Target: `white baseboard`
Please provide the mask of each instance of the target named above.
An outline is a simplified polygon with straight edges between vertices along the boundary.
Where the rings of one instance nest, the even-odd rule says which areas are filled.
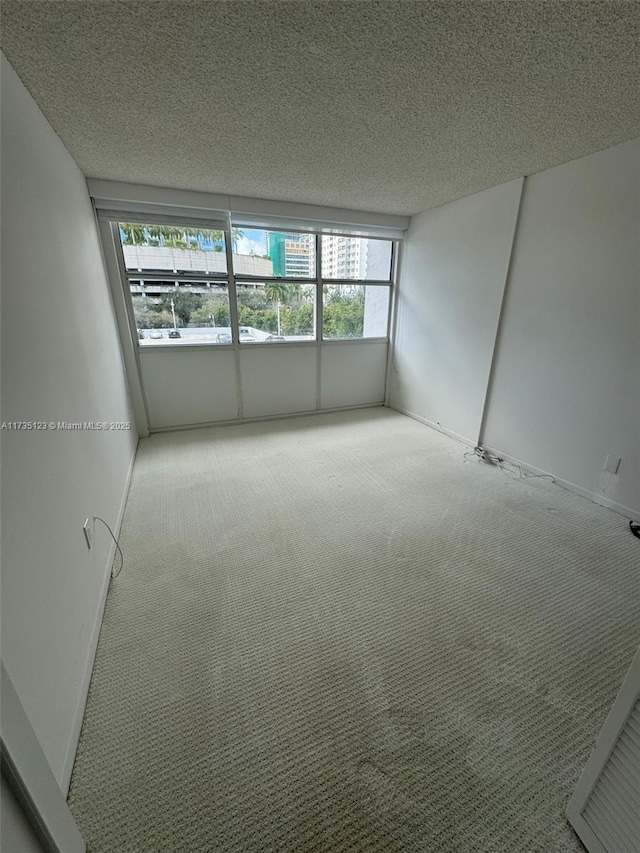
[[[156,434],[213,427],[257,423],[335,413],[350,411],[360,409],[384,407],[384,401],[341,407],[313,409],[305,411],[253,417],[232,419],[166,427],[150,427],[150,434]]]
[[[631,520],[640,520],[640,510],[635,510],[576,484],[572,482],[559,477],[552,473],[536,467],[525,461],[505,453],[501,450],[484,444],[485,449],[513,464],[521,466],[523,470],[533,474],[552,477],[557,485],[598,505],[611,510]],[[389,407],[439,432],[444,434],[469,447],[475,447],[477,442],[446,429],[439,425],[410,411],[393,406]]]
[[[594,493],[592,498],[593,502],[603,507],[611,510],[631,520],[640,521],[640,509],[635,510],[632,508],[609,499],[601,495]]]
[[[485,449],[494,454],[498,455],[511,463],[521,466],[523,470],[538,475],[551,476],[557,485],[598,505],[611,510],[630,519],[636,519],[640,517],[640,510],[635,510],[605,497],[591,490],[586,489],[572,482],[559,477],[554,474],[535,467],[531,464],[505,453],[499,449],[484,445]]]
[[[111,570],[116,551],[115,542],[111,542],[95,619],[92,631],[76,709],[63,765],[58,782],[63,794],[67,795],[69,787],[84,715],[97,647],[111,576]],[[137,450],[137,443],[130,461],[122,497],[114,529],[114,535],[119,538],[131,481]]]
[[[390,404],[389,407],[396,411],[409,417],[447,436],[468,447],[472,448],[476,446],[476,441],[461,435],[453,431],[446,429],[436,422],[433,422],[413,412]]]

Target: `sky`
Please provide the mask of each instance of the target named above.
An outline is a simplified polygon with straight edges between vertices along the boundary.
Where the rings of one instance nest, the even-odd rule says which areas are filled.
[[[244,236],[237,243],[237,254],[251,254],[251,252],[261,256],[267,253],[266,244],[266,232],[261,230],[242,228]]]

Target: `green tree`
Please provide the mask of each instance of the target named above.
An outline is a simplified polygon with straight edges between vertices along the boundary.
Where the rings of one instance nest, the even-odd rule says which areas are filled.
[[[268,282],[264,288],[264,293],[270,301],[277,304],[286,302],[289,296],[289,287],[287,284],[279,282]]]
[[[363,332],[365,299],[363,290],[349,293],[337,288],[328,292],[325,286],[325,300],[323,310],[324,336],[328,337],[341,338],[354,338],[361,337]]]
[[[203,302],[202,306],[191,312],[190,323],[193,326],[212,326],[211,317],[216,326],[229,327],[230,323],[228,303],[226,297],[220,296],[208,299]]]
[[[232,244],[235,251],[237,249],[237,245],[240,239],[244,238],[244,233],[241,229],[233,227],[231,231],[232,239]]]
[[[132,299],[137,328],[145,329],[146,328],[152,328],[153,322],[153,317],[157,312],[153,311],[147,299],[142,296],[133,296]]]
[[[163,310],[158,311],[150,310],[148,314],[138,315],[136,312],[136,319],[138,328],[146,329],[163,328],[169,328],[173,327],[173,319],[171,313]]]
[[[291,304],[296,304],[301,302],[306,294],[303,290],[301,285],[297,283],[288,285],[288,295],[287,302]]]
[[[206,251],[204,244],[211,242],[214,246],[208,250],[219,251],[224,251],[224,230],[219,230],[167,225],[143,225],[125,222],[119,224],[125,245],[158,246],[181,249],[197,249]],[[232,228],[232,243],[235,250],[240,239],[244,238],[244,232],[238,228]]]
[[[287,306],[281,309],[281,333],[284,335],[302,335],[309,336],[313,334],[314,320],[314,307],[312,303],[306,303],[298,306]]]
[[[146,239],[143,226],[133,223],[120,223],[120,227],[124,235],[122,242],[126,245],[144,245]]]
[[[263,288],[246,285],[237,285],[237,292],[238,304],[243,305],[256,310],[266,310],[272,307],[272,303],[265,293]]]
[[[202,306],[203,302],[203,296],[199,294],[195,294],[184,290],[177,290],[172,292],[163,294],[157,302],[161,310],[167,310],[172,317],[172,302],[179,325],[186,326],[190,321],[191,313]]]
[[[238,311],[239,325],[243,326],[247,326],[259,329],[265,332],[273,333],[277,333],[277,312],[274,308],[262,309],[253,309],[246,305],[239,304]]]

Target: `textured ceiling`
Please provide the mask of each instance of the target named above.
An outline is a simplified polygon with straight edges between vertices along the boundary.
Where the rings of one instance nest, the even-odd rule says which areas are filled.
[[[86,175],[106,179],[395,213],[410,214],[640,135],[640,5],[636,2],[588,2],[521,0],[418,2],[317,0],[197,2],[182,0],[4,0],[1,6],[3,51]]]

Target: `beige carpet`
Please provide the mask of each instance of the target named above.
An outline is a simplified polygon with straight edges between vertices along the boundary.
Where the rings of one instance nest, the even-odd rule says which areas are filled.
[[[422,853],[563,853],[582,849],[563,817],[565,806],[640,639],[640,547],[623,518],[541,480],[516,481],[474,459],[464,461],[462,446],[395,412],[372,410],[161,435],[141,441],[121,538],[127,564],[110,589],[69,801],[92,853],[200,853],[204,851],[414,851]]]

